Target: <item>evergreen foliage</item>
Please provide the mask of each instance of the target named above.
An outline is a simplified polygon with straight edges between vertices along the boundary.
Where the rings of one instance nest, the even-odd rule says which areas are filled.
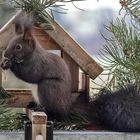
[[[135,24],[140,24],[140,1],[138,0],[125,0],[124,9],[125,9],[128,14],[129,12],[130,17],[131,15],[131,20],[134,20],[135,22]]]
[[[12,96],[10,96],[0,85],[0,130],[13,130],[22,129],[23,127],[23,123],[24,125],[23,121],[28,119],[27,118],[25,115],[26,114],[18,113],[14,110],[16,109],[7,108],[6,106],[8,97],[9,98],[12,98]]]
[[[65,8],[65,3],[70,3],[70,2],[76,7],[73,2],[78,1],[84,1],[82,0],[11,0],[11,1],[13,4],[15,8],[17,8],[22,9],[22,10],[27,12],[29,14],[34,17],[34,18],[38,24],[40,26],[45,30],[50,30],[55,28],[53,24],[54,18],[53,16],[53,12],[62,13],[66,13],[66,10],[69,10]]]
[[[78,114],[75,114],[71,113],[71,114],[62,120],[60,121],[54,121],[54,130],[84,130],[86,125],[89,124],[88,120],[82,116]]]
[[[140,35],[139,37],[140,29],[140,25],[139,27],[140,19],[140,1],[138,0],[128,0],[123,3],[122,8],[126,10],[126,15],[121,19],[117,18],[116,20],[111,22],[110,24],[106,29],[111,33],[111,37],[110,38],[106,38],[103,36],[106,41],[106,44],[104,45],[104,49],[101,50],[99,54],[100,56],[100,61],[103,65],[104,68],[109,76],[108,81],[106,86],[113,89],[115,88],[119,88],[125,86],[130,83],[136,84],[140,89]],[[126,16],[130,17],[130,23],[126,21]]]

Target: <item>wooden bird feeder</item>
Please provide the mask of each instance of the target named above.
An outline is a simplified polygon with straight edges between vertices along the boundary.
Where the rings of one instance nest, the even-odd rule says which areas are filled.
[[[47,31],[43,30],[44,29],[34,27],[33,30],[33,34],[35,38],[40,44],[42,47],[48,50],[53,52],[57,51],[61,57],[65,60],[70,70],[72,78],[72,92],[77,94],[79,90],[83,90],[89,93],[89,88],[90,78],[94,80],[103,70],[82,48],[57,22],[54,22],[55,30],[51,30]],[[26,107],[29,102],[33,100],[32,96],[31,95],[31,90],[13,89],[15,90],[8,90],[8,94],[9,93],[14,97],[8,101],[8,106],[13,107]],[[14,21],[17,16],[20,16],[21,12],[17,12],[17,14],[10,19],[3,27],[0,31],[0,48],[6,48],[7,45],[10,39],[15,35],[14,26]],[[82,74],[78,74],[80,73],[80,69],[83,71]],[[45,134],[46,129],[43,134],[43,138]],[[34,117],[37,114],[33,114]],[[2,75],[1,72],[0,75]],[[36,123],[35,126],[37,125]],[[45,128],[43,125],[42,126]]]

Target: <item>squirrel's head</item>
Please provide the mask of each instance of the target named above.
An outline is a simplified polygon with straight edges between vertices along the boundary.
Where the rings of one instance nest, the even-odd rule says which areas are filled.
[[[32,34],[32,22],[28,19],[24,17],[22,17],[15,21],[15,28],[16,36],[12,39],[10,40],[8,45],[6,49],[3,54],[3,58],[2,61],[1,66],[3,69],[7,69],[9,68],[16,63],[16,64],[21,63],[28,57],[32,54],[35,48],[35,41]]]

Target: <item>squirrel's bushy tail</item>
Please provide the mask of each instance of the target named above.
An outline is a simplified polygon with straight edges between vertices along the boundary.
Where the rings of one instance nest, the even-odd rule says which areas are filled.
[[[96,125],[102,126],[104,128],[115,131],[126,132],[140,132],[140,97],[139,92],[136,87],[137,86],[131,85],[130,85],[125,88],[121,88],[121,89],[114,92],[110,92],[105,90],[102,91],[103,93],[97,97],[97,98],[90,102],[86,102],[82,99],[81,94],[75,103],[75,108],[72,110],[78,113],[84,117],[92,123]]]

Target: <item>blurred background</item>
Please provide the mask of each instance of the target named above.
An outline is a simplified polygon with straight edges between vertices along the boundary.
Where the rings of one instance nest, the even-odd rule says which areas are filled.
[[[58,23],[60,23],[65,29],[81,46],[84,49],[96,60],[98,56],[98,54],[100,50],[104,46],[105,42],[101,34],[103,34],[107,38],[110,34],[106,30],[104,26],[109,24],[112,20],[119,16],[123,16],[119,13],[120,8],[121,10],[121,4],[120,6],[119,0],[98,0],[100,1],[94,0],[84,0],[86,1],[78,2],[74,2],[74,6],[72,3],[66,4],[65,8],[68,9],[65,14],[55,13],[54,11],[54,16]],[[15,14],[15,10],[8,5],[8,0],[0,0],[0,28]],[[9,75],[11,80],[5,80],[8,79],[6,72],[3,72],[3,81],[3,86],[8,88],[15,87],[15,86],[21,88],[28,88],[28,85],[20,82],[10,82],[13,81],[11,74]],[[100,82],[98,78],[93,82],[97,83]],[[121,13],[123,12],[122,10]]]
[[[101,33],[105,35],[107,38],[108,34],[109,33],[105,31],[104,25],[108,25],[116,16],[122,16],[118,14],[120,9],[121,9],[121,5],[119,4],[119,0],[99,0],[101,1],[93,0],[86,0],[84,1],[78,2],[74,2],[74,6],[72,3],[66,4],[65,8],[67,9],[66,14],[62,14],[54,12],[54,17],[71,35],[88,53],[93,56],[96,56],[102,47],[104,43],[104,39],[101,37]],[[9,7],[8,3],[7,5],[8,0],[5,1],[0,0],[1,1],[2,1],[0,7],[0,27],[1,27],[11,18],[14,13],[14,9]]]

